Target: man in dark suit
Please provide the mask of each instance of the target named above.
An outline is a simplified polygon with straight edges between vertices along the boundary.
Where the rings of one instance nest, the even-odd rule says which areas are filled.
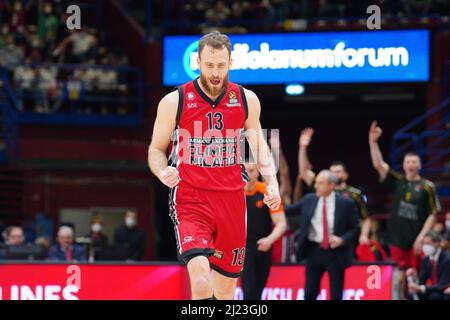
[[[74,238],[73,230],[71,227],[64,225],[59,228],[57,235],[57,244],[53,245],[50,249],[48,258],[49,260],[68,261],[87,261],[87,253],[85,247],[79,245],[73,244],[73,236]]]
[[[134,261],[138,261],[142,260],[145,254],[145,247],[146,243],[145,238],[145,233],[142,229],[137,226],[137,212],[129,209],[125,215],[125,225],[120,227],[115,231],[114,238],[114,244],[118,246],[124,246],[127,250],[127,260]]]
[[[337,179],[329,170],[323,170],[317,176],[315,183],[315,194],[308,194],[300,201],[285,208],[285,211],[291,231],[296,231],[298,244],[298,262],[306,258],[305,289],[305,300],[316,300],[320,289],[320,282],[324,273],[328,270],[332,300],[342,300],[345,269],[351,265],[353,243],[357,240],[360,230],[357,209],[354,202],[339,195],[334,192]]]
[[[408,269],[406,274],[409,279],[408,290],[411,295],[416,294],[422,300],[450,300],[450,295],[443,292],[450,287],[450,253],[441,248],[442,237],[437,233],[433,231],[429,231],[424,238],[423,242],[422,251],[426,257],[422,260],[418,282],[417,284],[414,280],[417,276],[417,270],[412,268]]]

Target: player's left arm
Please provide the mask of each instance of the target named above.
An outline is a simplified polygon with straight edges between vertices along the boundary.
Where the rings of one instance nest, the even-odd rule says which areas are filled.
[[[275,210],[279,208],[281,201],[279,189],[279,185],[277,179],[277,173],[272,154],[263,135],[260,120],[261,106],[259,100],[255,93],[249,90],[245,89],[245,93],[248,104],[248,116],[245,124],[246,136],[257,166],[263,178],[267,184],[266,193],[264,197],[264,203],[273,210]]]
[[[278,239],[283,236],[283,235],[287,230],[287,223],[285,215],[283,211],[279,212],[273,213],[272,212],[271,217],[274,227],[271,233],[267,237],[259,239],[257,243],[259,251],[267,252]]]

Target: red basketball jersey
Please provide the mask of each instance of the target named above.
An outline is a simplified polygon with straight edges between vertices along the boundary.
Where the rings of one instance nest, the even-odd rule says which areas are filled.
[[[233,83],[229,82],[226,90],[213,102],[201,89],[196,79],[178,87],[179,99],[176,130],[174,131],[169,164],[177,168],[181,179],[179,185],[200,189],[231,191],[242,189],[249,179],[241,158],[241,144],[244,140],[244,124],[248,113],[248,109],[243,87]]]

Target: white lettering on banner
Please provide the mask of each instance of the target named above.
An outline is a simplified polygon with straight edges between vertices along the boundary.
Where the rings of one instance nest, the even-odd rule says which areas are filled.
[[[337,43],[334,49],[296,49],[270,50],[269,43],[261,42],[259,50],[250,50],[248,43],[238,43],[234,44],[232,54],[233,62],[231,70],[286,69],[331,68],[347,68],[364,67],[368,65],[375,68],[395,66],[407,66],[409,63],[409,51],[404,47],[354,48],[345,48],[345,43],[341,41]],[[190,55],[190,67],[193,71],[198,70],[198,66],[197,62],[198,52],[192,52]]]
[[[61,300],[61,298],[64,300],[79,300],[79,298],[75,295],[79,290],[78,286],[72,285],[62,287],[58,285],[38,285],[34,288],[26,285],[12,285],[10,289],[10,300]],[[3,293],[3,289],[4,288],[0,287],[0,300],[3,300],[3,297],[1,293]]]
[[[362,289],[348,289],[343,291],[343,300],[360,300],[363,298],[364,294],[364,290]]]
[[[265,287],[262,293],[262,300],[304,300],[304,288],[298,288],[294,297],[294,292],[296,288],[270,287]],[[343,292],[343,300],[363,300],[365,293],[364,289],[360,288],[353,288],[351,289],[345,289]],[[317,298],[317,300],[327,300],[329,293],[326,289],[321,289]],[[238,287],[237,286],[234,299],[237,300],[243,300],[243,293],[242,288]]]

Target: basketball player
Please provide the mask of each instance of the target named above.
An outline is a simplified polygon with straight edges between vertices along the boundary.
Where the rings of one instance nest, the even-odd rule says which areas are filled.
[[[418,268],[420,264],[420,256],[424,238],[434,225],[441,210],[440,203],[433,183],[420,175],[421,165],[421,160],[418,154],[412,152],[406,153],[403,159],[403,174],[392,169],[390,165],[385,162],[378,143],[383,131],[374,120],[369,128],[369,141],[370,153],[373,166],[379,175],[380,182],[392,192],[392,200],[389,217],[387,235],[391,258],[398,266],[400,270],[399,275],[400,298],[404,298],[405,282],[405,271],[409,268]]]
[[[246,231],[246,207],[244,190],[248,177],[241,159],[241,147],[240,141],[244,130],[259,170],[268,186],[263,202],[270,208],[276,211],[281,203],[275,167],[271,153],[263,136],[259,119],[260,115],[260,101],[253,92],[227,80],[231,64],[231,44],[227,36],[216,31],[202,37],[199,42],[198,61],[201,77],[182,85],[176,90],[166,95],[159,104],[151,141],[148,160],[151,171],[158,177],[161,182],[170,188],[169,205],[170,213],[175,229],[179,260],[187,265],[190,278],[192,299],[233,299],[236,282],[242,271],[245,257]],[[171,152],[168,162],[166,152],[172,139]]]

